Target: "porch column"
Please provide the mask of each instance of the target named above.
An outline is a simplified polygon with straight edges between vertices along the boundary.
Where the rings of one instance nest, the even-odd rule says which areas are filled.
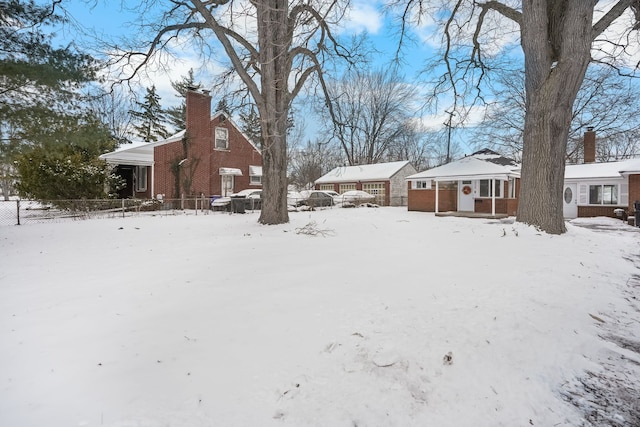
[[[436,180],[434,180],[435,184],[435,213],[438,213],[439,211],[439,196],[438,185],[438,181]]]
[[[495,178],[492,178],[491,181],[491,185],[492,203],[492,216],[495,216]]]
[[[155,192],[155,185],[154,187],[155,180],[154,167],[154,163],[152,163],[151,166],[151,199],[153,199],[156,197]]]

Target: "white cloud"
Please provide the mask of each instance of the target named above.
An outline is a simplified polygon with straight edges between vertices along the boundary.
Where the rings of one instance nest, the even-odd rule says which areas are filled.
[[[343,31],[350,33],[359,33],[365,31],[371,34],[376,34],[380,31],[384,24],[384,20],[382,14],[379,10],[378,3],[364,0],[356,0],[351,5],[346,15],[341,24]]]

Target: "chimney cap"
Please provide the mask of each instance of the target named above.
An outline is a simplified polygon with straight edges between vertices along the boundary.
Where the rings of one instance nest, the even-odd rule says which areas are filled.
[[[592,132],[594,129],[594,127],[592,126],[588,126],[587,129],[587,131]]]

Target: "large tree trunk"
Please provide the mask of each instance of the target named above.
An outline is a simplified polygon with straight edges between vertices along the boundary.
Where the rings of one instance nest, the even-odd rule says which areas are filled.
[[[288,50],[292,39],[288,34],[288,0],[268,0],[256,3],[258,18],[258,36],[260,48],[261,83],[262,98],[258,104],[261,120],[263,168],[263,181],[262,208],[259,222],[263,224],[280,224],[289,222],[287,206],[287,149],[287,120],[290,97],[287,79],[289,72],[287,68]]]
[[[559,234],[566,231],[563,216],[562,192],[563,188],[567,139],[570,127],[573,104],[584,77],[590,58],[593,6],[592,1],[578,0],[528,0],[523,2],[522,43],[525,59],[526,91],[526,108],[520,193],[517,220],[535,226],[548,233]]]

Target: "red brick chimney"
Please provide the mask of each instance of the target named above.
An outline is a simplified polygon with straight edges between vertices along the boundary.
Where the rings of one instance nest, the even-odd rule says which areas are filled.
[[[595,163],[596,159],[596,143],[595,132],[593,131],[593,127],[588,127],[586,132],[584,134],[584,148],[583,146],[584,154],[584,163]]]
[[[186,94],[186,129],[191,139],[210,138],[211,134],[210,128],[211,106],[211,102],[212,98],[207,90],[202,93],[196,92],[193,90],[188,90]]]

